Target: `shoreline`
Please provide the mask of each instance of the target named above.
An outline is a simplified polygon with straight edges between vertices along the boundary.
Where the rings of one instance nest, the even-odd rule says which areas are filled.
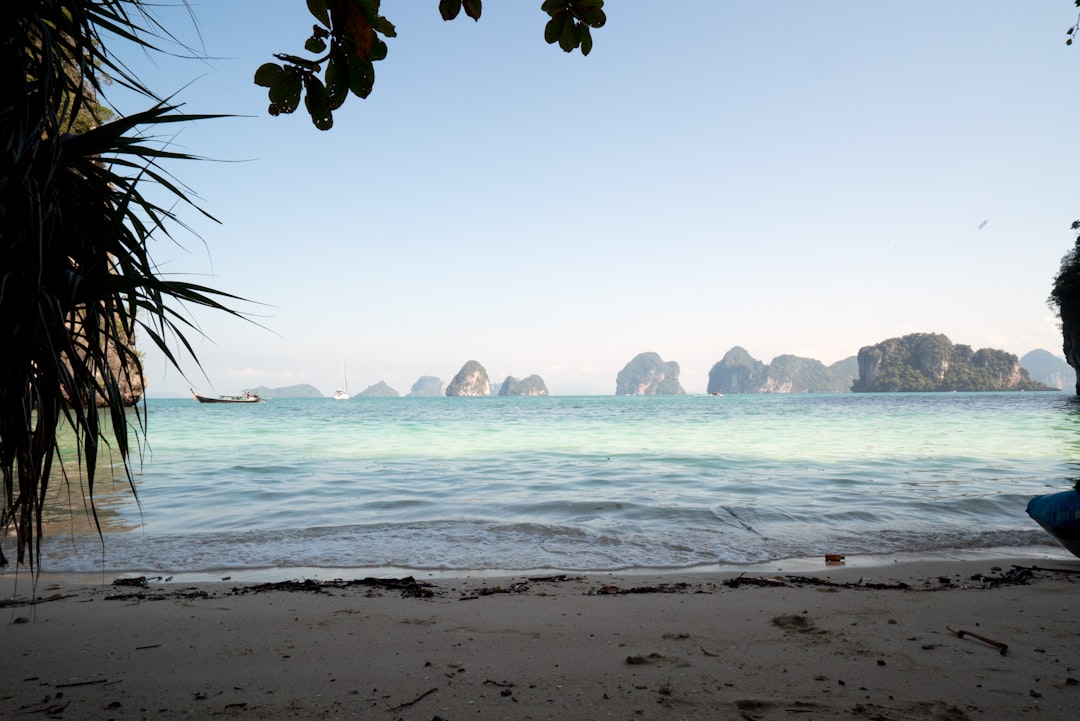
[[[45,574],[39,577],[34,602],[11,603],[13,574],[0,575],[7,688],[0,692],[0,718],[25,714],[84,719],[182,719],[221,715],[265,719],[321,718],[460,719],[674,718],[833,719],[839,716],[883,721],[1068,718],[1080,702],[1080,653],[1071,621],[1080,584],[1080,560],[1023,556],[992,559],[899,561],[889,565],[819,566],[817,570],[647,573],[519,573],[415,579],[418,592],[410,596],[394,578],[372,583],[148,582],[144,585],[84,584]]]
[[[903,564],[970,562],[1008,562],[1015,559],[1053,563],[1079,559],[1047,536],[1047,543],[1037,546],[1013,547],[991,547],[980,549],[950,549],[933,552],[918,551],[891,553],[846,555],[841,563],[828,563],[823,556],[786,558],[747,564],[721,563],[681,567],[632,567],[596,569],[538,567],[519,569],[467,569],[394,566],[301,566],[253,568],[224,568],[174,572],[149,569],[107,570],[99,573],[41,570],[40,577],[84,585],[107,584],[118,578],[141,576],[168,583],[260,583],[302,579],[329,580],[347,578],[412,576],[428,580],[468,578],[501,578],[518,576],[569,575],[598,576],[608,574],[640,576],[718,575],[748,573],[799,573],[836,570],[840,568],[856,568],[868,571]],[[10,566],[0,569],[0,585],[7,578],[31,579],[31,573],[24,567],[17,570]]]

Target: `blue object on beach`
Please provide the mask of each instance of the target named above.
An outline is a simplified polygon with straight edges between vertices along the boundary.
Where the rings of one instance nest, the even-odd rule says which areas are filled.
[[[1051,494],[1033,497],[1029,502],[1026,510],[1029,516],[1060,542],[1068,550],[1080,558],[1080,482],[1075,489]]]

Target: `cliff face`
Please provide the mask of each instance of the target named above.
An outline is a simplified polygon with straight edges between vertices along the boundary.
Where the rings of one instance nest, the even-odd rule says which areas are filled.
[[[486,370],[480,363],[474,360],[470,360],[462,368],[447,387],[446,396],[485,396],[490,395],[491,385]]]
[[[534,374],[521,380],[508,376],[503,382],[498,393],[499,396],[545,396],[549,394],[546,384],[540,376]]]
[[[145,389],[145,378],[140,369],[130,368],[124,368],[119,352],[111,345],[107,353],[110,369],[114,376],[119,379],[122,397],[126,406],[134,406],[141,398]],[[104,398],[98,397],[96,405],[103,408],[106,404]],[[129,347],[134,352],[134,343]]]
[[[1080,371],[1080,318],[1068,312],[1062,306],[1061,314],[1063,341],[1063,351],[1068,364],[1075,370]],[[1080,372],[1078,372],[1075,387],[1076,393],[1080,396]]]
[[[616,395],[681,395],[685,393],[679,381],[680,368],[677,362],[664,362],[658,354],[650,352],[640,354],[630,361],[618,374],[616,380]]]
[[[744,348],[737,346],[729,350],[720,361],[715,364],[710,371],[707,389],[707,393],[759,393],[766,374],[765,364],[753,358]]]
[[[421,376],[413,385],[408,396],[411,397],[440,397],[446,395],[446,386],[438,377],[430,376]]]

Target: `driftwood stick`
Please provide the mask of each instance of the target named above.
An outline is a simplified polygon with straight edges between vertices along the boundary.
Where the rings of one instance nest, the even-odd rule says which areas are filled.
[[[399,710],[403,708],[410,707],[429,695],[438,691],[438,687],[434,687],[421,694],[412,700],[403,703],[389,709],[393,711]]]
[[[969,636],[985,643],[997,649],[1001,655],[1005,655],[1007,651],[1008,647],[1006,643],[1000,642],[970,631],[964,630],[955,630],[946,625],[947,630],[954,634],[959,638],[963,638]]]
[[[108,679],[96,679],[92,680],[79,681],[55,684],[54,688],[66,688],[108,683]]]
[[[1080,574],[1080,569],[1050,568],[1035,566],[1030,566],[1028,570],[1037,571],[1067,574]]]

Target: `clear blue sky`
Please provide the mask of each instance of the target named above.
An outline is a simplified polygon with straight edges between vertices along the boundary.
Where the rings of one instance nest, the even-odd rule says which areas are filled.
[[[1080,48],[1065,47],[1065,30],[1077,17],[1072,0],[750,2],[613,0],[589,58],[545,44],[540,0],[487,1],[481,21],[441,22],[435,0],[383,0],[383,12],[398,28],[369,100],[348,99],[330,132],[316,131],[305,114],[269,118],[265,90],[252,84],[253,70],[277,52],[299,52],[312,24],[303,0],[215,1],[193,5],[199,30],[181,13],[161,11],[171,30],[215,59],[205,62],[129,56],[145,81],[186,103],[185,111],[237,114],[184,129],[173,142],[188,152],[224,161],[170,165],[221,225],[184,215],[198,233],[153,248],[163,272],[182,275],[264,304],[238,306],[255,314],[262,327],[195,309],[192,316],[209,338],[195,343],[207,377],[187,362],[187,380],[144,343],[150,397],[184,395],[189,384],[209,393],[308,382],[329,396],[340,384],[344,357],[353,393],[382,380],[404,395],[422,374],[449,380],[471,358],[483,363],[493,382],[539,373],[553,394],[613,393],[617,372],[640,351],[680,363],[687,392],[704,392],[709,369],[735,344],[764,361],[789,353],[833,363],[879,341],[912,332],[941,332],[956,342],[1023,354],[1038,347],[1060,352],[1060,332],[1045,299],[1080,212],[1080,174],[1070,156],[1080,109]]]

